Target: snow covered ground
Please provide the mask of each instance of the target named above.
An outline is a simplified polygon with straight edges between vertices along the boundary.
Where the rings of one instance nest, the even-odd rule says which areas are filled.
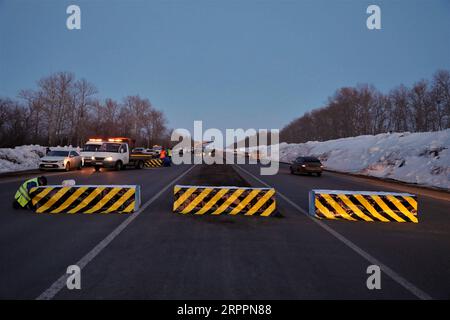
[[[0,173],[7,172],[22,171],[27,170],[38,169],[40,160],[40,158],[44,156],[46,151],[46,147],[41,146],[37,145],[27,145],[23,146],[19,146],[14,148],[0,148]],[[52,147],[50,150],[75,149],[70,146],[68,147]]]
[[[28,145],[24,146],[20,146],[13,148],[0,148],[0,172],[22,171],[24,170],[37,169],[39,164],[40,158],[45,155],[46,148],[41,146],[35,145]]]
[[[283,143],[279,144],[280,152],[280,161],[291,162],[298,156],[315,156],[320,158],[326,168],[331,170],[365,175],[383,178],[388,178],[410,183],[415,183],[421,185],[450,189],[450,128],[444,131],[417,133],[389,133],[374,135],[368,135],[320,142],[314,141],[297,144],[289,144]],[[268,156],[263,153],[264,149],[260,149],[261,156]]]

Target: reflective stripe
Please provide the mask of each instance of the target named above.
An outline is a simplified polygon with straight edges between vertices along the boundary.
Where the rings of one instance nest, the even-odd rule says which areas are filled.
[[[19,188],[15,195],[15,198],[18,203],[23,207],[25,207],[31,199],[30,198],[29,193],[27,187],[28,183],[32,182],[36,183],[37,187],[39,185],[38,178],[31,178],[33,179],[26,180]]]

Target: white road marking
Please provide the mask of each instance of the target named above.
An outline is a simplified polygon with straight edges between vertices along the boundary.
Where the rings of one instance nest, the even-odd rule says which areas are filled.
[[[307,211],[299,206],[277,190],[276,194],[300,212],[304,214],[318,225],[366,260],[373,265],[378,265],[384,273],[419,299],[424,300],[432,300],[431,296],[417,287],[386,265],[362,249],[329,226],[321,221],[311,217]],[[265,186],[272,187],[239,165],[234,166]]]
[[[77,262],[76,261],[75,265],[79,266],[81,270],[90,262],[104,249],[133,221],[151,204],[156,200],[173,185],[193,169],[196,166],[194,165],[184,172],[166,186],[145,203],[142,206],[139,210],[132,214],[117,227],[105,238],[100,242],[90,251]],[[36,300],[50,300],[56,296],[56,294],[65,287],[68,276],[67,274],[63,274],[60,278],[55,281],[51,286],[37,297]]]

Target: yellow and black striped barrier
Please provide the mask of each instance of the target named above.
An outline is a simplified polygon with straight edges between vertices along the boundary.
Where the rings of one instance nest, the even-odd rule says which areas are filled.
[[[375,192],[363,191],[364,192],[333,190],[312,190],[309,194],[309,214],[321,219],[340,219],[352,221],[364,221],[371,222],[375,221],[388,222],[409,222],[418,223],[417,212],[417,197],[411,194],[405,193]]]
[[[174,198],[173,211],[184,214],[192,213],[197,215],[208,214],[215,215],[226,214],[235,215],[240,214],[249,215],[269,216],[275,212],[276,208],[275,190],[272,188],[254,188],[232,187],[196,186],[188,186],[176,185],[174,188]]]
[[[84,213],[88,214],[95,213],[131,213],[136,211],[140,205],[140,187],[135,185],[80,185],[67,187],[61,186],[45,186],[32,188],[30,191],[31,202],[36,213]]]
[[[145,161],[144,164],[145,167],[148,168],[162,167],[163,165],[163,160],[158,158],[156,159],[150,159]]]

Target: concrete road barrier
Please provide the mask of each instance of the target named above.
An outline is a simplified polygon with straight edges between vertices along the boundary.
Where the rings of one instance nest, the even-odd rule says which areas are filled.
[[[158,158],[159,159],[150,159],[145,161],[144,163],[144,167],[149,168],[162,167],[163,165],[163,160]]]
[[[190,186],[176,185],[174,188],[174,196],[173,211],[185,214],[190,213],[198,215],[207,214],[215,215],[226,214],[235,215],[239,214],[250,215],[269,216],[275,212],[276,208],[275,189],[271,188],[256,188],[234,187],[222,186],[224,187],[206,186]]]
[[[414,194],[403,193],[356,191],[328,190],[311,190],[309,194],[309,214],[321,219],[340,219],[352,221],[364,221],[371,222],[375,221],[390,222],[409,222],[418,223],[417,198]]]
[[[136,211],[140,206],[140,186],[136,185],[82,185],[63,187],[65,186],[54,185],[56,186],[43,186],[30,189],[30,197],[36,213],[84,213],[88,214],[95,213],[131,213]]]

